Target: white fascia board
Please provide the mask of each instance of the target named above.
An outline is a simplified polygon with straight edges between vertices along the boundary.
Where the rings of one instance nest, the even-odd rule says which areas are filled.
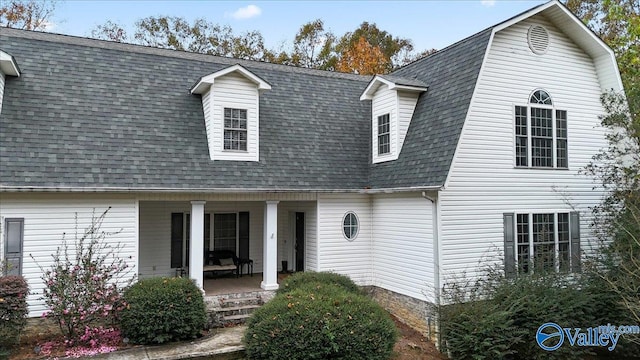
[[[261,91],[267,90],[271,90],[271,85],[261,78],[245,68],[238,64],[231,66],[214,73],[208,75],[201,78],[197,84],[190,90],[191,94],[201,94],[207,91],[215,81],[216,78],[235,72],[237,72],[249,80],[257,85],[257,89]]]
[[[20,73],[19,69],[13,57],[4,51],[0,50],[0,70],[6,75],[15,76],[19,77]]]
[[[382,85],[386,85],[389,90],[398,90],[409,91],[422,92],[427,91],[427,87],[418,87],[406,85],[399,85],[393,82],[376,75],[369,83],[363,92],[360,98],[360,101],[368,100],[372,100],[373,96],[378,88],[378,84]]]

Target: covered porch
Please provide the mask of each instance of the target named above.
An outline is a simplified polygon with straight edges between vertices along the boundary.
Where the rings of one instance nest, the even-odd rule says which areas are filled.
[[[316,238],[316,201],[305,200],[271,199],[261,201],[249,200],[232,201],[211,198],[204,200],[147,200],[139,202],[139,257],[138,276],[142,278],[156,276],[189,276],[209,295],[239,292],[278,289],[278,272],[315,270]],[[210,254],[221,251],[235,254],[236,260],[251,260],[253,267],[253,277],[248,265],[243,265],[243,276],[237,276],[230,271],[212,274],[205,272],[207,265],[213,265]]]
[[[260,287],[263,280],[263,274],[254,274],[253,277],[245,275],[239,278],[236,278],[232,276],[226,276],[218,278],[204,278],[204,290],[206,296],[214,296],[230,294],[249,293],[264,290]],[[287,276],[291,275],[288,273],[278,273],[277,280],[279,285]]]

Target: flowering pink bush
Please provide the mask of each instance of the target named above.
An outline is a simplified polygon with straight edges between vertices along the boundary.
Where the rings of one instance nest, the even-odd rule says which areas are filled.
[[[122,298],[122,288],[130,284],[133,279],[128,276],[129,268],[126,262],[117,255],[122,246],[112,246],[104,241],[107,236],[115,234],[99,230],[109,209],[97,217],[93,216],[91,225],[78,237],[76,213],[76,233],[74,245],[71,250],[63,234],[63,243],[53,256],[53,264],[47,269],[42,268],[44,285],[43,298],[50,311],[43,314],[44,317],[52,319],[58,323],[63,334],[69,343],[75,344],[83,337],[87,337],[87,329],[93,329],[103,325],[112,326],[118,321],[118,314],[126,305]]]

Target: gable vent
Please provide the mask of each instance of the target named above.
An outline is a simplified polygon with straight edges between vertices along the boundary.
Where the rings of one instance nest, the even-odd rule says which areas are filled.
[[[542,26],[538,25],[534,25],[529,28],[527,39],[528,37],[528,44],[533,53],[540,55],[544,54],[547,52],[549,45],[549,34],[547,30]]]

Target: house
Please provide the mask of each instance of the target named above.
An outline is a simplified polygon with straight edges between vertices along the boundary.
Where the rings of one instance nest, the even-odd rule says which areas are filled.
[[[395,311],[412,314],[425,329],[444,285],[463,274],[476,276],[486,264],[503,263],[508,273],[542,268],[579,272],[582,252],[593,242],[589,207],[598,203],[602,195],[580,171],[606,143],[598,117],[604,112],[598,97],[605,90],[623,91],[613,52],[560,3],[554,0],[524,12],[387,75],[371,77],[306,69],[30,31],[0,28],[0,166],[1,256],[30,281],[30,316],[42,314],[40,270],[33,258],[46,267],[65,232],[84,226],[94,213],[111,207],[102,229],[119,232],[108,239],[123,246],[121,256],[134,265],[139,277],[174,275],[182,269],[202,287],[206,250],[232,250],[241,258],[252,259],[264,290],[277,289],[277,271],[333,271],[348,275],[358,283],[372,288],[377,297]]]

